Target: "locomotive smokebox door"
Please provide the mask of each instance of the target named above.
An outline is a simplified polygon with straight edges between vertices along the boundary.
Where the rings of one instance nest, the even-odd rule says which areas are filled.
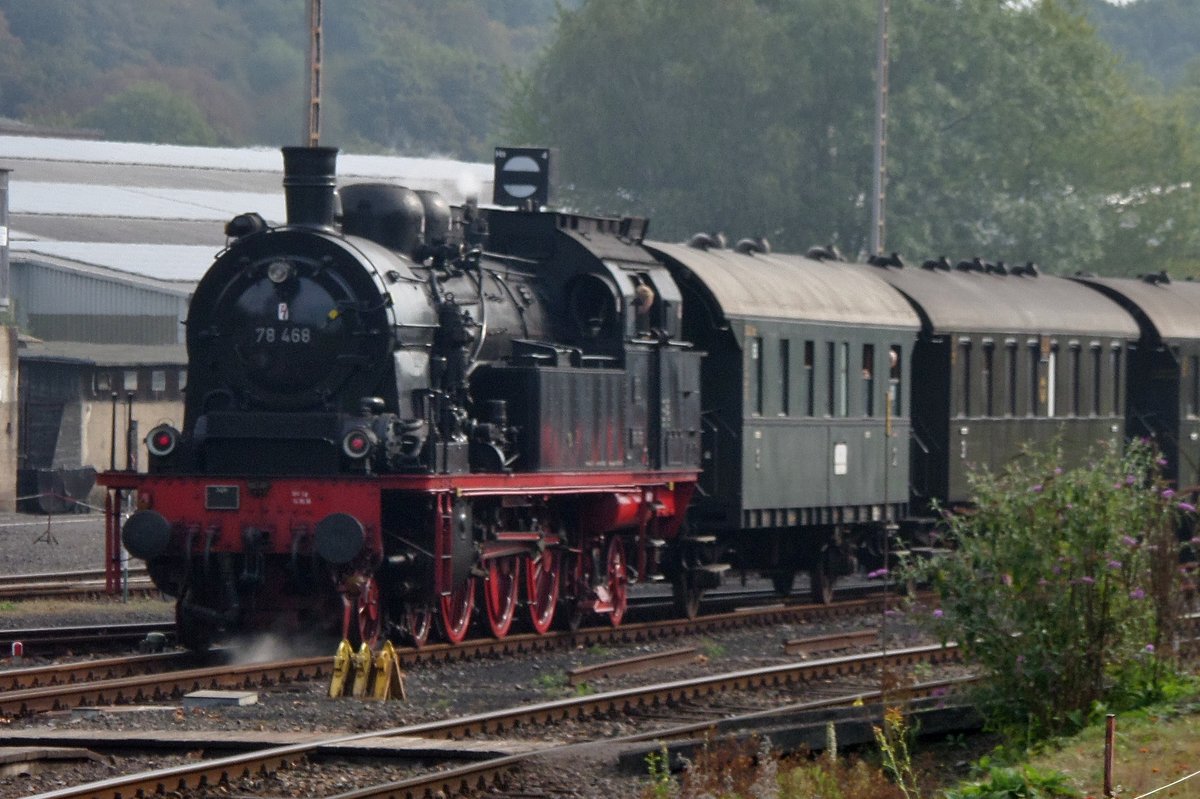
[[[524,210],[536,210],[548,204],[551,178],[552,149],[547,148],[519,147],[499,147],[495,149],[493,203],[500,206],[518,207]]]

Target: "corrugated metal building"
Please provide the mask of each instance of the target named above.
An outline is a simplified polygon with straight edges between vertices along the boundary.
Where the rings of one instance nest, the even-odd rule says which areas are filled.
[[[16,450],[16,463],[0,457],[0,508],[11,505],[14,470],[22,471],[25,490],[39,482],[30,471],[107,468],[114,445],[110,419],[113,395],[130,404],[143,433],[159,421],[182,421],[181,392],[186,384],[183,322],[194,286],[225,242],[224,223],[241,212],[256,211],[273,224],[285,221],[281,153],[276,149],[201,148],[0,134],[0,170],[9,170],[7,238],[10,275],[0,275],[0,294],[8,286],[8,315],[20,332],[17,425],[7,424],[7,439],[0,438],[0,453]],[[339,183],[378,181],[441,192],[451,203],[491,195],[492,165],[441,160],[343,154],[338,161]],[[125,462],[125,436],[120,432],[114,446]]]

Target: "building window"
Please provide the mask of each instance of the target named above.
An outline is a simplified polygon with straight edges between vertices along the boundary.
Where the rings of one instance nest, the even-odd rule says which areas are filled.
[[[178,375],[178,388],[181,393],[186,390],[188,374],[186,369],[180,369]]]
[[[126,370],[124,373],[123,387],[126,392],[136,392],[138,388],[138,370]]]
[[[1122,374],[1121,351],[1119,346],[1114,346],[1111,351],[1111,358],[1113,415],[1121,415],[1123,407],[1121,400],[1121,384]]]
[[[1092,390],[1092,415],[1097,416],[1102,415],[1103,411],[1102,407],[1102,391],[1101,368],[1102,364],[1100,347],[1098,343],[1094,343],[1091,348]]]
[[[94,392],[98,394],[111,392],[111,376],[109,372],[105,370],[96,370],[93,375]]]
[[[166,372],[163,370],[153,370],[151,373],[151,391],[158,393],[165,392],[166,388]]]

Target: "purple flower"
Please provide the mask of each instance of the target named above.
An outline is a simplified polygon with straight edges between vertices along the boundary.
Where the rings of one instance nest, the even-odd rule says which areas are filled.
[[[867,578],[871,579],[880,578],[885,576],[889,573],[887,568],[885,567],[872,571],[867,574]]]
[[[1132,547],[1137,546],[1138,540],[1128,535],[1124,535],[1122,538],[1122,542],[1126,545]]]
[[[1126,485],[1133,485],[1136,481],[1135,475],[1127,475],[1125,479]]]
[[[1129,598],[1136,600],[1144,599],[1146,595],[1144,590],[1140,588],[1136,588],[1129,592]]]
[[[938,608],[933,610],[932,614],[933,618],[942,618],[944,614],[942,609]]]
[[[1186,512],[1195,512],[1196,510],[1195,505],[1185,502],[1178,502],[1177,505],[1178,509],[1182,510]]]
[[[1096,581],[1091,576],[1085,575],[1079,578],[1079,583],[1090,585]]]
[[[1041,587],[1045,587],[1049,584],[1048,579],[1047,581],[1044,577],[1039,579],[1037,584]]]
[[[1148,644],[1144,648],[1144,652],[1152,654],[1155,652],[1155,648],[1153,644]]]
[[[1030,487],[1029,491],[1033,493],[1041,493],[1044,487],[1043,484],[1037,484]]]
[[[1025,662],[1025,657],[1023,654],[1019,654],[1016,658],[1016,662],[1019,666]]]
[[[1008,586],[1012,586],[1013,580],[1011,574],[1006,573],[1001,575],[1001,581],[1003,585]]]
[[[1108,567],[1112,569],[1121,569],[1122,565],[1121,561],[1115,559],[1108,561]]]
[[[1055,475],[1060,475],[1063,473],[1063,469],[1061,467],[1057,467],[1053,470]]]
[[[1175,495],[1175,490],[1167,488],[1161,491],[1161,496],[1164,498],[1169,499]]]
[[[1167,461],[1164,457],[1160,457],[1156,459],[1156,464],[1161,467],[1167,465]]]

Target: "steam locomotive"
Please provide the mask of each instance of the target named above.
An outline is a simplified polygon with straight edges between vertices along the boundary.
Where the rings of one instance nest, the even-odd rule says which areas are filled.
[[[110,471],[99,478],[110,492],[109,526],[177,605],[177,634],[192,649],[240,632],[330,630],[375,648],[385,639],[462,641],[477,623],[485,635],[506,636],[517,622],[539,633],[593,616],[621,624],[631,583],[669,581],[679,612],[694,617],[704,594],[730,569],[766,574],[782,594],[806,571],[814,600],[829,602],[836,579],[859,569],[880,570],[924,541],[935,507],[967,503],[967,467],[1004,464],[1026,441],[1058,439],[1075,458],[1099,439],[1155,435],[1179,484],[1197,481],[1200,393],[1200,290],[1190,283],[1040,276],[1036,268],[942,260],[904,269],[898,257],[851,265],[823,247],[802,256],[773,253],[762,240],[724,241],[703,233],[682,244],[647,240],[647,222],[527,209],[451,208],[437,195],[384,184],[336,185],[334,148],[283,148],[288,223],[274,228],[253,213],[236,217],[225,229],[231,240],[198,285],[187,316],[188,384],[182,430],[164,424],[148,432],[148,472]],[[116,497],[129,492],[137,509],[123,520]]]

